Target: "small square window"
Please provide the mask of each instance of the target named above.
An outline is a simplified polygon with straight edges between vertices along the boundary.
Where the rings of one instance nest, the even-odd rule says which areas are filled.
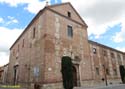
[[[73,31],[72,26],[68,26],[67,31],[67,33],[68,37],[72,38],[73,36]]]
[[[70,16],[71,18],[71,13],[69,12],[67,12],[69,18]]]
[[[96,53],[96,48],[92,48],[94,49],[92,50],[95,55]]]

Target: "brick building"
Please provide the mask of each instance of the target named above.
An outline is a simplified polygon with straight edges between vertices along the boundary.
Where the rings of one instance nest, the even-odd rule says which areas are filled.
[[[96,82],[100,82],[102,80],[100,80],[101,78],[105,79],[105,78],[107,79],[107,83],[109,84],[114,83],[119,83],[121,82],[119,66],[122,65],[124,65],[125,67],[124,61],[125,63],[124,53],[115,49],[114,49],[110,47],[108,47],[99,43],[95,42],[89,40],[90,50],[92,52],[90,52],[92,63],[93,79],[97,80],[96,81]]]
[[[3,67],[0,67],[0,83],[2,83],[3,75],[4,72]]]
[[[9,65],[8,74],[9,76],[7,77],[8,83],[15,84],[20,84],[24,86],[29,86],[33,87],[33,84],[37,82],[41,85],[42,89],[54,89],[58,88],[62,89],[62,75],[60,71],[61,71],[61,58],[64,56],[68,56],[72,58],[73,65],[74,69],[75,80],[76,82],[75,86],[80,86],[93,85],[99,83],[103,84],[102,78],[106,78],[104,76],[104,71],[102,67],[104,65],[106,71],[110,73],[110,75],[106,77],[114,81],[115,81],[115,77],[120,83],[120,79],[118,65],[124,65],[123,60],[123,52],[113,49],[97,43],[96,42],[88,41],[87,29],[87,25],[86,24],[77,12],[70,3],[64,3],[62,4],[54,5],[50,6],[46,6],[41,10],[39,12],[26,28],[24,31],[10,48],[10,61]],[[116,58],[117,53],[119,58],[120,57],[119,61],[114,59],[115,63],[110,61],[113,60],[108,56],[104,57],[102,51],[104,48],[107,52],[109,56],[111,51]],[[113,74],[114,72],[118,74],[115,75]]]
[[[1,67],[0,68],[0,83],[5,84],[6,84],[7,78],[8,65],[7,63],[6,65],[5,65]]]

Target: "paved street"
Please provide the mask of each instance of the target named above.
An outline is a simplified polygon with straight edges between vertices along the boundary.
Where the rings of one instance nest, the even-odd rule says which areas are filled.
[[[85,87],[75,88],[76,89],[125,89],[125,83],[124,85],[122,84],[120,85],[113,85],[100,87],[96,87],[86,88]]]
[[[125,83],[124,85],[122,84],[120,85],[113,85],[100,87],[96,87],[86,88],[85,87],[75,88],[73,89],[125,89]],[[6,88],[0,87],[0,89],[25,89],[23,88]]]

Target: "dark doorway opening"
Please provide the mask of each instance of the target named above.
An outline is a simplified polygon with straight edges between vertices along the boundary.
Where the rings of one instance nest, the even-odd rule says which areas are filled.
[[[14,68],[14,85],[18,84],[17,83],[17,73],[18,65],[15,65]]]
[[[74,65],[73,68],[73,86],[78,86],[77,81],[77,71]]]
[[[121,79],[123,84],[124,82],[125,84],[125,69],[123,65],[120,65],[119,67]]]

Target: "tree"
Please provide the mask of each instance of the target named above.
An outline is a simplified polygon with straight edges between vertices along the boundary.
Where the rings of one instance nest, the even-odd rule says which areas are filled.
[[[125,82],[125,69],[123,65],[120,65],[119,67],[120,71],[121,79],[124,84]]]
[[[72,70],[73,66],[73,65],[70,57],[66,56],[62,57],[62,64],[61,62],[62,69],[61,69],[63,81],[63,85],[65,89],[73,89],[73,68]]]

